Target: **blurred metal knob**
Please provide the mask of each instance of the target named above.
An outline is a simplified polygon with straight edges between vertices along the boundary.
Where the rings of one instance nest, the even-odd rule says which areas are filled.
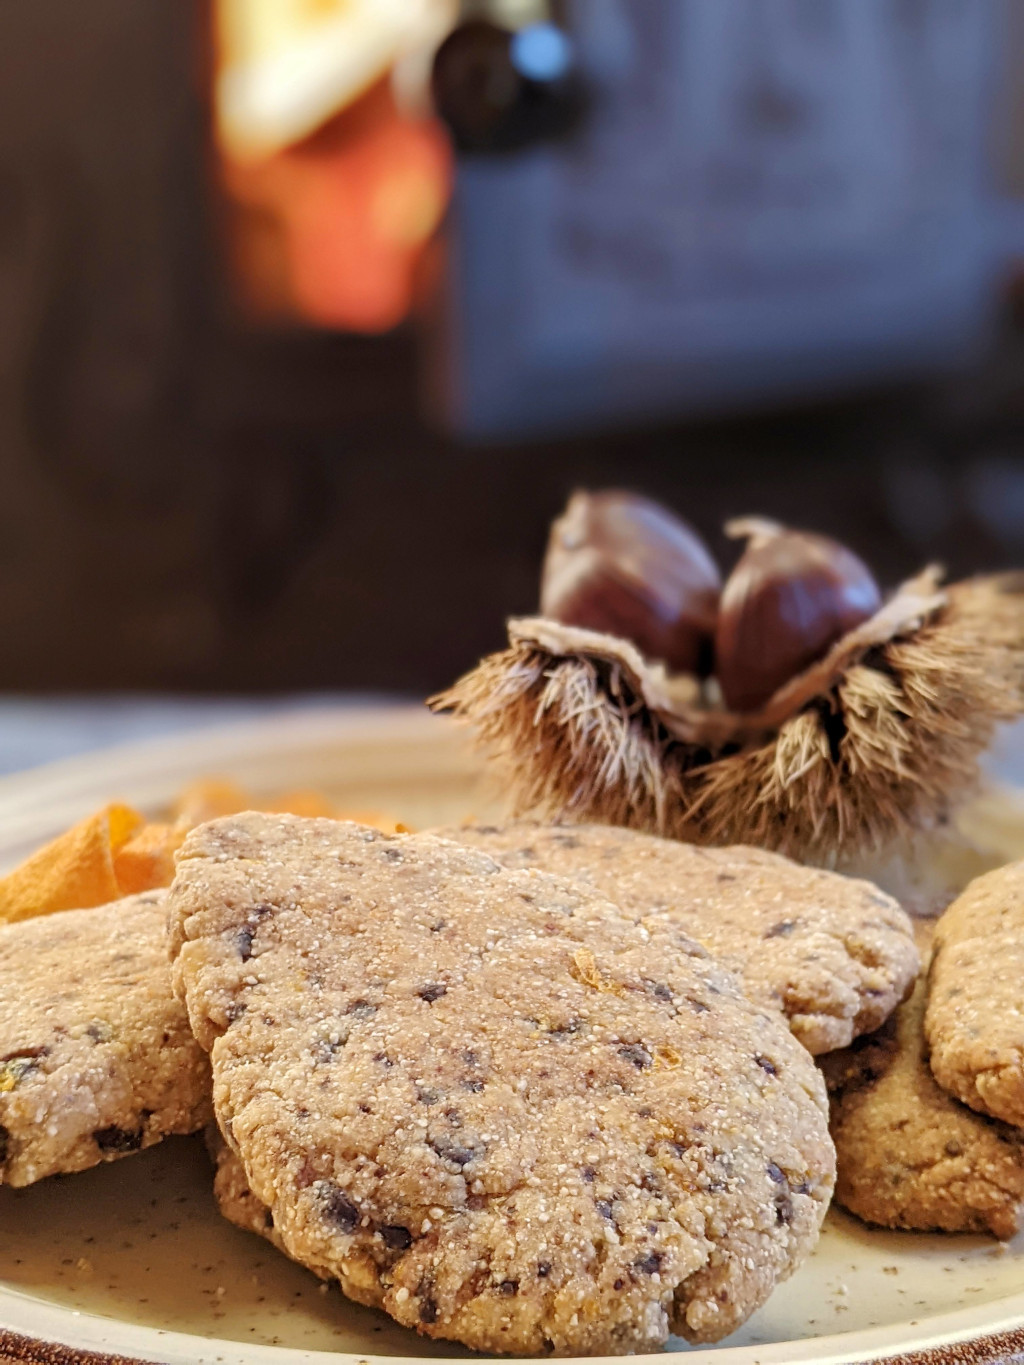
[[[450,131],[457,151],[464,153],[491,153],[511,151],[568,134],[577,125],[584,108],[584,90],[576,68],[572,41],[565,31],[550,23],[535,23],[513,32],[487,21],[477,19],[464,22],[449,35],[435,54],[431,83],[435,109]]]

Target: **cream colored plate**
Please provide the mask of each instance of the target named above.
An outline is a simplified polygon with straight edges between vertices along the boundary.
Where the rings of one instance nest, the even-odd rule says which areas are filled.
[[[383,1357],[456,1358],[460,1352],[400,1329],[384,1316],[350,1304],[256,1238],[228,1226],[213,1209],[208,1163],[198,1140],[175,1140],[132,1158],[21,1190],[0,1189],[0,1362],[94,1361],[113,1355],[172,1365],[318,1365]],[[106,752],[0,780],[0,866],[5,866],[104,801],[119,798],[155,811],[184,783],[202,774],[226,774],[258,791],[319,785],[353,807],[385,809],[416,827],[491,810],[462,738],[446,722],[403,707],[391,710],[313,712]],[[695,1365],[777,1365],[785,1361],[849,1362],[913,1353],[914,1360],[999,1360],[1024,1350],[1024,1237],[1002,1249],[990,1239],[871,1232],[837,1210],[830,1214],[820,1246],[812,1258],[739,1333],[718,1348],[688,1351]]]

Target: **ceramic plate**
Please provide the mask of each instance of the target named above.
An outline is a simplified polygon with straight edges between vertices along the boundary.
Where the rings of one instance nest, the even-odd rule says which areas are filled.
[[[352,1305],[259,1240],[228,1225],[214,1210],[207,1160],[199,1140],[177,1138],[130,1159],[20,1190],[0,1189],[0,1361],[52,1365],[143,1361],[174,1365],[326,1365],[401,1359],[464,1359],[467,1353],[416,1337],[378,1313]],[[492,806],[464,742],[448,723],[412,709],[304,712],[262,723],[112,750],[0,780],[0,866],[6,866],[104,801],[119,798],[156,812],[184,783],[200,775],[228,775],[257,791],[318,785],[352,807],[385,809],[415,827],[488,812]],[[985,1238],[884,1233],[833,1210],[815,1255],[738,1334],[716,1348],[692,1349],[675,1340],[670,1347],[708,1365],[771,1365],[801,1361],[973,1362],[1018,1359],[1024,1354],[1024,1237],[1005,1247]]]

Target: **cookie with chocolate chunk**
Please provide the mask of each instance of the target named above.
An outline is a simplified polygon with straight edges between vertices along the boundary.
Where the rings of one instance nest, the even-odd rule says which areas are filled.
[[[922,977],[914,993],[878,1033],[822,1060],[831,1099],[831,1128],[837,1151],[836,1201],[866,1221],[892,1228],[972,1233],[989,1231],[1005,1241],[1018,1231],[1024,1206],[1024,1131],[972,1111],[939,1087],[930,1070],[922,1028],[928,987]]]
[[[172,993],[167,953],[165,892],[145,893],[96,909],[74,910],[0,927],[0,1182],[20,1187],[56,1173],[77,1171],[152,1145],[168,1134],[196,1132],[211,1117],[209,1062],[191,1035],[184,1009]]]
[[[877,1029],[911,988],[920,965],[910,920],[895,901],[868,882],[797,864],[780,855],[742,846],[709,849],[614,827],[595,825],[549,825],[519,822],[500,826],[469,825],[434,831],[488,852],[508,867],[533,867],[572,878],[606,895],[633,916],[663,915],[707,947],[724,964],[739,975],[749,996],[783,1011],[795,1036],[814,1054],[846,1046],[856,1036]]]
[[[941,916],[936,925],[925,1028],[933,1074],[943,1087],[972,1108],[1024,1127],[1024,862],[1018,862],[977,877]]]
[[[812,1249],[831,1192],[834,1168],[822,1078],[776,1014],[750,1003],[707,953],[664,917],[641,925],[590,889],[535,871],[510,871],[481,851],[425,836],[396,836],[346,823],[250,813],[210,823],[188,835],[171,892],[174,977],[198,1039],[211,1052],[217,1121],[289,1255],[412,1328],[486,1351],[575,1354],[653,1350],[675,1329],[693,1341],[715,1341],[735,1329]]]

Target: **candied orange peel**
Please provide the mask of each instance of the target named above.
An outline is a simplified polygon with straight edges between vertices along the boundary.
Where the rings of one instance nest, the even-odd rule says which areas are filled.
[[[120,802],[106,805],[49,842],[0,880],[0,925],[74,908],[92,908],[137,893],[168,886],[174,877],[174,856],[190,829],[206,821],[252,809],[356,821],[389,833],[408,832],[408,827],[384,812],[340,809],[321,790],[300,788],[283,791],[261,800],[229,778],[207,777],[189,785],[178,794],[165,820],[147,822],[142,813]]]

